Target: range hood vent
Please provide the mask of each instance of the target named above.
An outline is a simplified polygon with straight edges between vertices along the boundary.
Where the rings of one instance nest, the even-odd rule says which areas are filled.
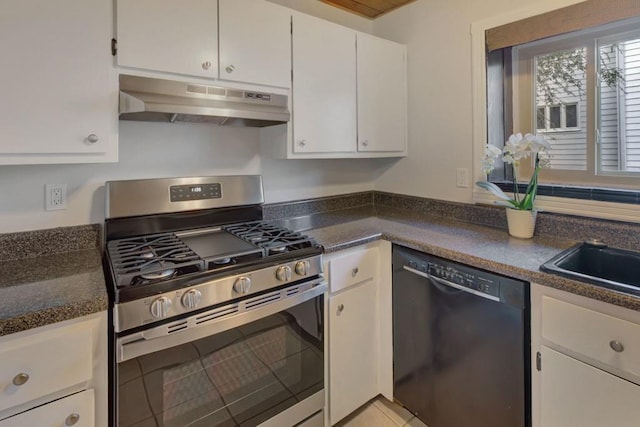
[[[126,75],[120,75],[120,94],[119,111],[121,120],[168,122],[203,122],[224,125],[255,127],[263,127],[287,123],[290,119],[288,108],[288,97],[285,95],[167,80]]]

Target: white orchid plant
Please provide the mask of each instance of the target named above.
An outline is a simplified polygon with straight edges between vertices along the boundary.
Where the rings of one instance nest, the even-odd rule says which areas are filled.
[[[539,170],[544,167],[548,167],[550,158],[549,153],[551,147],[548,141],[541,135],[525,134],[518,133],[510,136],[502,150],[495,146],[487,144],[482,162],[482,171],[488,176],[494,168],[496,159],[500,158],[504,162],[511,165],[513,172],[513,180],[514,188],[513,197],[509,197],[496,185],[487,181],[479,181],[475,184],[481,188],[489,191],[499,198],[495,203],[515,210],[533,210],[537,191]],[[516,171],[523,159],[533,158],[534,170],[524,194],[520,194],[518,190]]]

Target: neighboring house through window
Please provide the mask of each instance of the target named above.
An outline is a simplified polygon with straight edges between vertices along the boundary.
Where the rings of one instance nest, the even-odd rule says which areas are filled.
[[[512,75],[514,99],[513,106],[513,129],[544,134],[551,144],[551,168],[541,176],[541,180],[554,183],[585,185],[615,188],[637,187],[640,176],[640,32],[637,23],[612,24],[512,47],[513,71]]]

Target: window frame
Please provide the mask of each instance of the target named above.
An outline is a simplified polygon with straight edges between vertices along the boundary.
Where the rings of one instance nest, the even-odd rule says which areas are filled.
[[[517,9],[509,10],[475,22],[471,23],[472,85],[472,124],[473,160],[472,169],[475,180],[479,181],[487,178],[482,172],[480,161],[484,153],[487,137],[487,41],[486,36],[488,30],[574,5],[583,0],[542,0]],[[640,195],[633,195],[620,201],[609,198],[605,201],[590,197],[575,199],[565,196],[543,195],[541,190],[536,201],[537,209],[559,213],[633,222],[640,222]],[[496,197],[474,185],[472,192],[472,202],[483,204],[494,204]],[[597,192],[598,188],[591,188],[590,192]],[[506,133],[511,133],[511,129],[506,129]]]
[[[537,106],[533,108],[535,96],[535,57],[555,52],[570,50],[582,47],[586,48],[587,61],[585,74],[586,80],[583,101],[587,107],[587,121],[584,125],[586,132],[586,170],[545,169],[540,172],[540,184],[556,184],[568,186],[579,186],[595,188],[609,188],[613,190],[636,189],[640,186],[640,172],[618,171],[606,171],[598,160],[599,154],[598,131],[600,127],[599,118],[597,82],[597,65],[596,55],[601,44],[626,39],[640,38],[639,24],[640,18],[633,18],[625,21],[603,25],[594,29],[588,29],[533,42],[512,48],[513,74],[513,101],[513,127],[524,132],[534,132],[533,128],[537,126]],[[523,178],[529,177],[532,169],[525,166],[522,174]]]

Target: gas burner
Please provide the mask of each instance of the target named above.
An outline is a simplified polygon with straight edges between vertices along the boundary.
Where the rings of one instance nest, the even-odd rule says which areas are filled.
[[[287,246],[274,246],[276,247],[271,247],[267,248],[270,254],[279,254],[283,253],[288,252],[288,250]]]
[[[140,248],[142,252],[139,255],[140,258],[145,259],[150,259],[155,258],[156,255],[153,253],[153,249],[149,247]]]
[[[303,234],[283,228],[275,224],[259,221],[240,224],[236,224],[223,227],[223,229],[244,240],[251,243],[264,250],[265,256],[278,255],[284,253],[317,246],[314,240]]]
[[[178,271],[190,266],[190,270],[198,271],[204,269],[204,263],[194,252],[172,233],[165,233],[153,235],[136,237],[110,241],[107,246],[118,280],[117,287],[133,286],[151,281],[157,281],[174,277]]]
[[[232,258],[228,257],[223,258],[217,259],[211,261],[212,264],[217,265],[224,265],[229,264],[232,262]]]
[[[146,280],[156,280],[165,279],[173,276],[176,274],[176,270],[177,269],[173,268],[173,263],[166,262],[160,261],[159,263],[146,267],[141,270],[140,278]]]

